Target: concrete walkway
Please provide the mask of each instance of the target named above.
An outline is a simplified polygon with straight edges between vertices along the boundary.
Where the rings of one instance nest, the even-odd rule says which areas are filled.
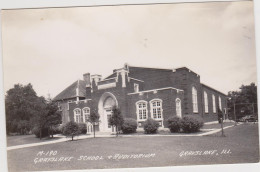
[[[7,150],[11,150],[23,148],[38,146],[51,144],[63,142],[70,141],[71,139],[72,138],[67,138],[64,136],[57,135],[54,137],[60,137],[60,139],[55,140],[51,141],[47,141],[38,143],[34,143],[19,145],[7,147]],[[74,137],[74,140],[80,140],[88,138],[93,138],[93,135],[80,135],[82,136],[78,136]],[[96,135],[96,137],[114,137],[114,135],[106,135],[100,134],[102,135]]]
[[[164,136],[170,137],[189,136],[202,136],[214,134],[222,131],[220,130],[222,129],[202,129],[202,131],[208,131],[203,133],[198,134],[194,133],[195,134],[185,134],[167,135],[119,135],[119,137],[166,137]],[[47,141],[38,143],[34,143],[19,145],[7,147],[7,151],[12,150],[23,148],[38,146],[52,144],[56,143],[65,142],[71,140],[71,139],[61,135],[55,135],[55,137],[60,137],[60,139],[51,141]],[[112,135],[108,133],[96,133],[96,137],[98,138],[105,137],[115,137],[115,135]],[[89,138],[93,138],[93,134],[89,135],[83,135],[77,136],[73,139],[77,140],[80,140]],[[214,124],[218,123],[218,121],[214,121],[206,124],[205,122],[205,125]],[[227,129],[233,127],[234,125],[230,126],[228,126],[223,128],[223,129]],[[237,125],[242,125],[238,123]],[[227,122],[229,122],[228,120]]]

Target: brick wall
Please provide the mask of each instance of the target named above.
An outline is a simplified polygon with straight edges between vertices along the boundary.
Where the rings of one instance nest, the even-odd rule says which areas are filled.
[[[204,121],[206,122],[211,121],[216,121],[218,119],[217,112],[219,105],[219,97],[221,97],[222,112],[224,113],[224,109],[227,108],[227,99],[226,95],[223,94],[211,88],[204,85],[202,85],[202,89],[203,93],[205,90],[208,96],[208,113],[205,113],[205,109],[204,104],[205,106],[204,92],[203,95],[203,102],[202,100],[203,106],[203,113],[202,113]],[[213,112],[213,102],[212,95],[215,95],[216,113]]]
[[[131,118],[133,118],[137,120],[137,115],[136,110],[137,112],[136,102],[140,100],[143,100],[147,102],[148,117],[151,117],[151,107],[149,102],[154,99],[161,99],[162,101],[162,105],[164,122],[163,123],[165,127],[167,125],[166,120],[171,117],[176,116],[176,106],[175,102],[176,98],[180,98],[183,107],[183,92],[181,91],[177,92],[177,90],[172,89],[168,89],[166,90],[158,90],[157,93],[153,92],[146,92],[142,94],[134,94],[128,95],[128,113],[126,117]]]

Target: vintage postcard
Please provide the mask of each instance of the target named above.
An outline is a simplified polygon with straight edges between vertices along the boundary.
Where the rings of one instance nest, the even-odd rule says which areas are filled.
[[[229,2],[207,2],[127,5],[118,5],[54,8],[8,9],[1,11],[4,98],[8,170],[12,172],[19,171],[53,171],[103,169],[129,169],[155,167],[166,167],[200,165],[259,163],[259,143],[257,93],[257,78],[254,7],[254,1],[231,1]]]

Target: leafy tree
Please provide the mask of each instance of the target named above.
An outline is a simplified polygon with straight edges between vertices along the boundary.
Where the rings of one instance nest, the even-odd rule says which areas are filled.
[[[67,123],[66,123],[63,130],[63,134],[68,137],[71,137],[73,142],[73,138],[79,134],[80,132],[79,125],[75,122],[71,121]]]
[[[31,84],[25,85],[24,86],[20,84],[15,84],[13,88],[7,91],[7,94],[5,98],[6,114],[6,119],[7,133],[12,132],[18,132],[21,134],[26,134],[35,127],[35,131],[40,131],[39,135],[41,140],[42,132],[43,128],[47,128],[51,133],[53,138],[53,127],[56,125],[61,123],[61,115],[59,112],[57,107],[54,102],[52,102],[50,98],[46,99],[43,97],[38,97]]]
[[[36,126],[39,130],[40,134],[40,140],[42,137],[42,130],[46,128],[48,129],[48,133],[53,137],[53,131],[56,126],[61,123],[61,115],[59,111],[58,112],[58,108],[54,102],[50,100],[46,100],[42,97],[40,97],[39,100],[40,102],[38,107],[40,111],[37,116],[34,116],[31,121],[35,124],[33,125]]]
[[[23,134],[24,129],[31,129],[32,127],[29,122],[31,118],[39,113],[38,104],[39,103],[38,99],[39,99],[31,84],[26,85],[16,84],[15,83],[14,88],[9,89],[5,97],[6,119],[6,121],[7,133],[12,132],[19,132]]]
[[[115,126],[116,128],[116,136],[118,136],[119,129],[120,129],[124,121],[123,116],[122,117],[120,109],[115,106],[113,106],[112,111],[112,115],[110,119],[109,118],[109,123],[111,126]]]
[[[234,114],[234,110],[235,110],[237,118],[239,118],[247,114],[252,114],[257,115],[257,87],[254,82],[249,85],[243,85],[241,86],[239,91],[231,91],[228,93],[229,101],[228,99],[229,114],[233,119],[235,118]],[[235,108],[234,106],[235,103]]]
[[[100,116],[97,112],[96,114],[96,110],[92,110],[90,114],[90,116],[88,120],[88,122],[90,122],[91,123],[93,127],[94,137],[95,139],[95,129],[96,127],[95,126],[100,122],[99,117],[100,119]]]

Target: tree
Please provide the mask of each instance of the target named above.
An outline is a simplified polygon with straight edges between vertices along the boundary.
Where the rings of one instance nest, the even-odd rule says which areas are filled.
[[[116,130],[116,136],[118,136],[119,129],[120,129],[124,121],[123,116],[122,117],[120,109],[115,106],[113,106],[112,111],[112,115],[110,119],[109,118],[109,123],[111,126],[115,126]]]
[[[88,122],[90,122],[92,124],[94,133],[94,139],[95,137],[95,127],[100,121],[99,120],[100,116],[97,112],[96,114],[96,110],[92,110],[89,117]]]
[[[249,85],[243,85],[241,86],[239,91],[229,91],[228,96],[230,99],[228,100],[229,114],[235,118],[234,114],[234,110],[236,113],[237,118],[239,118],[246,115],[247,114],[252,114],[257,115],[257,87],[254,82]]]
[[[47,107],[46,105],[47,115],[45,127],[47,127],[49,129],[49,133],[53,138],[53,134],[54,128],[55,127],[59,124],[61,124],[62,120],[60,111],[58,111],[58,108],[55,102],[51,101],[47,101]]]
[[[29,122],[32,117],[38,115],[39,113],[39,108],[38,110],[39,103],[38,99],[39,99],[31,84],[26,85],[16,84],[15,83],[14,88],[9,89],[5,97],[6,119],[7,134],[11,132],[18,132],[21,134],[23,134],[24,129],[32,129],[32,127]]]
[[[74,135],[75,136],[76,136],[80,133],[79,126],[76,122],[71,121],[67,123],[66,123],[63,130],[63,134],[68,137],[71,137],[73,142]]]
[[[33,122],[35,127],[38,128],[37,133],[39,130],[40,134],[39,132],[40,140],[42,137],[42,133],[44,129],[47,129],[48,131],[48,135],[51,135],[53,138],[53,131],[55,126],[61,123],[61,115],[59,111],[58,112],[58,108],[54,102],[50,100],[45,100],[45,98],[41,97],[38,99],[42,102],[37,105],[39,105],[38,108],[40,111],[37,116],[34,116],[31,121]]]

